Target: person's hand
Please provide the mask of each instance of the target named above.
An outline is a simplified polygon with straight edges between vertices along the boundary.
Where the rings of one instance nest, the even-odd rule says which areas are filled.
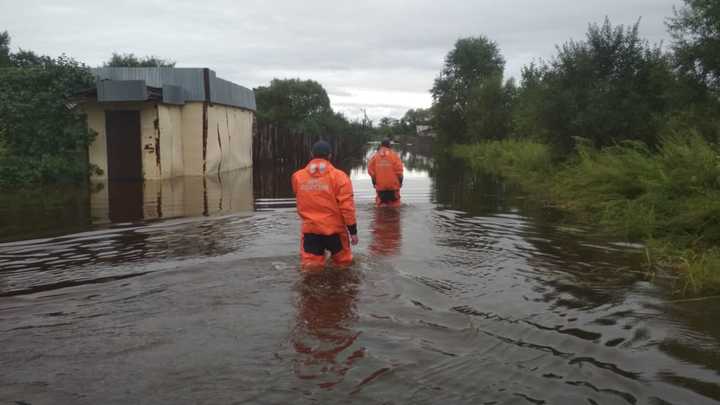
[[[358,244],[359,243],[359,239],[357,234],[350,236],[351,243],[353,246]]]

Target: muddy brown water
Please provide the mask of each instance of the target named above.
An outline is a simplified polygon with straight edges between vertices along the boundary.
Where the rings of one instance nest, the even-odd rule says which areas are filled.
[[[667,289],[642,279],[643,258],[639,248],[593,237],[591,232],[559,220],[558,216],[500,181],[467,175],[456,164],[441,165],[419,155],[404,154],[410,168],[403,190],[403,207],[377,210],[363,163],[350,168],[356,193],[361,244],[355,249],[356,263],[351,269],[304,277],[298,270],[298,221],[288,183],[290,168],[258,168],[213,179],[182,179],[168,182],[95,186],[92,190],[62,188],[0,196],[0,404],[276,404],[295,403],[455,404],[712,404],[720,400],[720,302],[673,303]]]

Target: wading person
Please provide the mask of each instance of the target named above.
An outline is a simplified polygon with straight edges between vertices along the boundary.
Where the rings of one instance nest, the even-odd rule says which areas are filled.
[[[304,269],[321,268],[325,265],[326,251],[331,255],[333,263],[341,266],[350,264],[353,258],[350,245],[358,244],[355,207],[352,184],[348,176],[329,162],[331,146],[326,141],[319,141],[312,146],[313,157],[306,167],[295,172],[292,177],[292,187],[296,197],[298,213],[302,221],[301,262]]]
[[[400,191],[403,181],[403,165],[401,159],[395,152],[390,149],[391,141],[384,138],[379,149],[371,158],[368,164],[368,171],[377,194],[375,203],[379,206],[391,206],[395,207],[400,206]]]

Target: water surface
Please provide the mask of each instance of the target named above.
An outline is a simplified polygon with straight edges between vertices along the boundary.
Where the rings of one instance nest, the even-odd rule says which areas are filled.
[[[468,176],[458,165],[438,164],[423,156],[404,153],[408,166],[401,209],[375,209],[370,181],[361,162],[349,168],[355,188],[361,242],[352,269],[305,277],[298,270],[299,225],[288,183],[292,168],[259,168],[214,179],[183,179],[160,183],[99,185],[91,189],[36,193],[36,198],[0,197],[0,315],[2,330],[0,337],[0,402],[34,404],[218,403],[539,404],[712,404],[720,400],[719,302],[673,303],[667,289],[645,281],[641,250],[596,237],[496,179]]]

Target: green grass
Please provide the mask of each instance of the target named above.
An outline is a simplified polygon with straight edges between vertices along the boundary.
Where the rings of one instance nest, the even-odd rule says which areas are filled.
[[[657,151],[652,151],[640,143],[629,142],[599,150],[580,143],[577,155],[561,163],[555,163],[550,148],[543,144],[527,140],[491,141],[474,145],[455,146],[451,151],[454,155],[465,159],[474,170],[496,174],[518,183],[530,192],[541,193],[548,199],[577,216],[580,220],[597,225],[599,229],[632,241],[645,241],[654,268],[671,266],[681,274],[680,292],[694,295],[720,292],[720,175],[720,148],[695,134],[666,136]]]
[[[498,175],[518,183],[524,187],[531,188],[553,171],[552,156],[549,146],[535,142],[509,139],[500,141],[492,141],[471,145],[455,145],[450,152],[456,157],[464,158],[473,170]]]

